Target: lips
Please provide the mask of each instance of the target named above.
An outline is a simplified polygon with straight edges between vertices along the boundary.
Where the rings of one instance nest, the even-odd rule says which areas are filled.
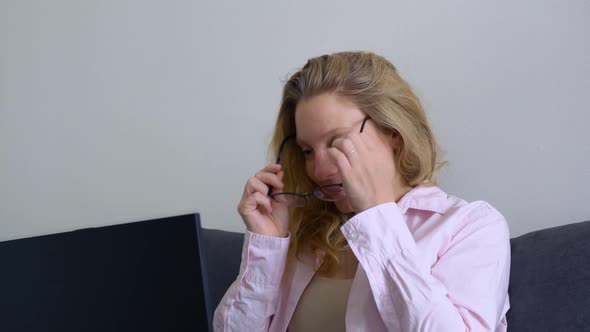
[[[344,192],[344,188],[340,186],[333,186],[335,187],[322,188],[322,192],[325,192],[323,193],[332,197],[338,196]]]

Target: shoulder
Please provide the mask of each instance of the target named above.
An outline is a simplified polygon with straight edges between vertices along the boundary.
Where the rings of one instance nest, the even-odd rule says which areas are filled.
[[[452,226],[451,238],[456,241],[468,238],[469,237],[482,239],[481,245],[488,241],[498,241],[509,242],[510,236],[510,232],[508,224],[505,218],[493,205],[486,201],[480,200],[470,202],[454,197],[457,199],[457,203],[450,207],[447,211],[445,216],[446,222],[449,222]]]
[[[415,211],[428,211],[436,215],[438,219],[442,219],[448,226],[453,228],[453,234],[491,226],[501,233],[510,234],[505,217],[491,204],[484,200],[480,200],[469,202],[457,196],[448,194],[436,186],[431,185],[429,186],[418,186],[414,188],[400,200],[399,206],[403,213]]]

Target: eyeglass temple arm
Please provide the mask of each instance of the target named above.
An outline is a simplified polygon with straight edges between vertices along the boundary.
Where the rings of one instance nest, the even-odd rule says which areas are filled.
[[[364,129],[366,122],[371,118],[368,116],[366,116],[363,121],[361,126],[360,133],[362,133]]]
[[[275,164],[280,164],[281,159],[281,155],[285,145],[289,140],[295,137],[294,135],[290,135],[286,137],[285,137],[281,143],[279,147],[279,152],[278,150],[277,158],[275,162]],[[271,186],[269,186],[269,190],[267,195],[270,196],[272,193],[273,187]]]

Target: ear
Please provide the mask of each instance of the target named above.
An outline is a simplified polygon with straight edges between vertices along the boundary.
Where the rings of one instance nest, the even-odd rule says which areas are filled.
[[[397,154],[402,145],[402,138],[400,134],[397,130],[393,130],[393,131],[390,136],[390,140],[393,148],[396,154]]]

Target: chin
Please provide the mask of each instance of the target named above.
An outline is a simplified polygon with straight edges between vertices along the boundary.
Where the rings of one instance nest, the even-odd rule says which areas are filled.
[[[336,202],[335,203],[336,208],[341,212],[344,213],[353,213],[354,211],[350,203],[347,199],[343,199],[343,200]]]

